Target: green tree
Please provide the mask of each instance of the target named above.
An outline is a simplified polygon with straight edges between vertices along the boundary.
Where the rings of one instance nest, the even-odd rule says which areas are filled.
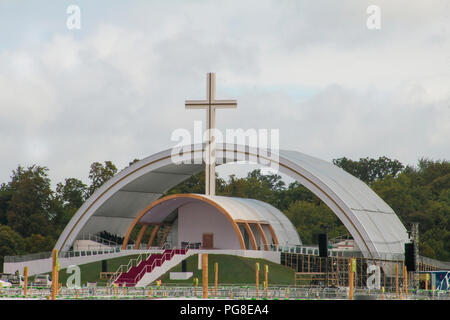
[[[413,222],[419,222],[419,246],[420,254],[441,260],[450,260],[450,188],[448,178],[450,171],[450,163],[447,161],[434,161],[427,159],[419,159],[417,167],[408,166],[399,174],[396,177],[388,176],[383,179],[375,181],[372,185],[373,190],[390,205],[399,217],[405,227],[409,228]]]
[[[136,158],[133,160],[134,161],[129,162],[129,166],[130,166],[139,161],[141,160]]]
[[[10,227],[25,237],[29,236],[34,233],[48,235],[51,229],[50,221],[54,215],[54,199],[50,184],[50,180],[47,174],[48,168],[34,165],[25,169],[20,166],[13,172],[11,181],[8,186],[12,194],[11,198],[8,202],[7,217],[7,222]]]
[[[79,208],[84,202],[88,193],[87,187],[82,181],[75,178],[66,178],[64,183],[58,183],[56,187],[56,194],[57,198],[61,201],[64,207],[75,208]]]
[[[117,173],[117,169],[115,165],[110,161],[104,161],[104,165],[98,162],[95,162],[91,164],[89,175],[89,179],[91,180],[91,184],[89,187],[88,192],[89,196],[90,196],[107,181],[111,178]]]
[[[286,215],[296,228],[303,243],[306,244],[317,244],[318,240],[318,235],[327,231],[330,239],[339,236],[348,235],[348,232],[341,222],[329,208],[323,203],[317,204],[305,201],[296,201],[289,206],[289,207],[285,212]]]
[[[319,204],[320,203],[320,199],[312,193],[312,192],[302,185],[296,181],[289,184],[288,188],[281,192],[279,196],[283,198],[283,200],[278,208],[283,211],[289,208],[291,204],[297,201],[304,201],[312,203]]]
[[[360,158],[358,162],[344,157],[336,159],[333,159],[333,163],[356,177],[369,184],[373,183],[374,181],[383,179],[384,177],[391,176],[395,177],[404,169],[404,165],[397,160],[392,160],[384,156],[377,159],[369,158]]]
[[[53,237],[49,236],[45,237],[39,234],[34,234],[24,239],[24,243],[25,251],[28,253],[34,253],[51,251],[53,249],[55,242]]]
[[[24,241],[20,234],[19,234],[13,230],[8,226],[4,225],[0,225],[0,265],[2,269],[3,267],[4,257],[10,255],[19,255],[24,253],[25,246]]]
[[[237,197],[246,197],[247,186],[244,178],[237,178],[236,175],[232,174],[233,175],[230,175],[228,180],[223,187],[218,193],[219,194],[224,196]]]
[[[12,193],[10,189],[8,184],[4,183],[0,185],[0,224],[6,225],[7,223],[7,218],[8,204],[12,197]]]

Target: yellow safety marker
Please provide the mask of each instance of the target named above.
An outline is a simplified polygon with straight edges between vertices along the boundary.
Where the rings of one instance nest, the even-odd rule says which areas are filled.
[[[28,281],[28,266],[25,266],[24,269],[24,294],[25,298],[27,297],[27,293]]]
[[[255,264],[255,271],[256,275],[255,273],[256,283],[256,297],[260,296],[259,295],[259,264],[257,261]]]
[[[202,278],[203,294],[203,298],[206,299],[208,298],[208,254],[202,254]]]
[[[216,262],[215,265],[215,289],[214,296],[217,297],[218,280],[218,262]]]

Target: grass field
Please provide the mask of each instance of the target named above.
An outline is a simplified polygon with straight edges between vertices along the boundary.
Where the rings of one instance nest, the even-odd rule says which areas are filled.
[[[89,263],[87,264],[79,265],[81,273],[81,283],[85,284],[88,282],[97,282],[100,286],[102,283],[106,283],[106,280],[100,280],[100,273],[102,270],[102,264],[101,260],[96,262]],[[128,264],[130,259],[138,257],[138,255],[131,255],[107,260],[107,272],[116,272],[119,266]],[[66,269],[61,269],[59,273],[59,282],[65,286],[68,277],[72,275],[66,272]],[[29,278],[31,282],[35,279],[33,276]],[[52,273],[46,273],[51,274]]]
[[[277,284],[286,285],[293,284],[295,271],[292,269],[263,259],[245,258],[237,256],[227,255],[209,254],[208,265],[209,265],[208,282],[214,284],[214,264],[218,261],[219,269],[219,283],[224,284],[255,284],[255,263],[260,262],[260,282],[262,285],[264,278],[264,265],[269,265],[269,284]],[[199,286],[202,282],[202,270],[198,270],[198,255],[194,255],[187,258],[187,272],[193,272],[193,277],[187,280],[170,280],[169,277],[170,272],[181,272],[181,263],[170,270],[160,278],[164,284],[169,284],[192,285],[194,277],[198,278]],[[81,272],[81,284],[83,285],[89,282],[95,282],[99,285],[103,285],[107,281],[99,279],[102,268],[102,261],[79,265]],[[119,266],[128,264],[129,260],[139,255],[131,255],[107,260],[107,272],[115,272]],[[71,274],[67,273],[65,269],[61,269],[59,275],[59,282],[65,286],[67,279]],[[30,277],[30,282],[34,281],[34,277]]]
[[[259,278],[261,285],[264,280],[264,264],[269,266],[268,280],[269,284],[292,285],[294,281],[295,270],[263,259],[247,258],[230,255],[208,254],[208,283],[214,283],[214,265],[217,261],[219,267],[218,278],[218,282],[222,284],[254,284],[256,276],[255,267],[255,263],[259,261],[260,267]],[[192,278],[185,280],[170,280],[170,272],[181,272],[181,263],[170,270],[160,278],[163,284],[187,284],[191,285],[193,282],[193,278],[198,278],[199,286],[202,282],[202,270],[198,270],[198,255],[194,255],[187,258],[187,272],[193,272]]]

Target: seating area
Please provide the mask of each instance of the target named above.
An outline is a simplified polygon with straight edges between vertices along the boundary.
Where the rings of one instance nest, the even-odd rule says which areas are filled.
[[[126,272],[121,273],[119,277],[114,281],[115,284],[128,287],[135,286],[138,281],[147,273],[152,272],[153,269],[162,265],[166,261],[170,261],[175,254],[186,254],[189,249],[185,248],[183,249],[169,249],[160,254],[151,254],[147,259],[140,262],[137,266],[133,266]]]

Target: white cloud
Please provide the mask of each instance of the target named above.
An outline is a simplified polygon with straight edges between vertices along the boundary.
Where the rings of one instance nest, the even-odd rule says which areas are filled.
[[[218,128],[255,128],[280,129],[281,147],[294,149],[329,160],[341,156],[354,158],[384,155],[414,164],[419,157],[450,158],[450,86],[450,71],[449,8],[446,1],[406,2],[374,1],[382,9],[382,28],[378,32],[366,29],[366,8],[372,1],[348,1],[338,2],[260,1],[195,2],[159,3],[131,2],[127,10],[110,8],[111,16],[91,18],[78,33],[49,29],[41,41],[34,40],[26,47],[0,48],[0,145],[2,149],[0,181],[8,181],[10,172],[19,164],[36,163],[49,166],[54,183],[69,177],[77,177],[86,181],[90,164],[94,161],[112,160],[121,169],[135,158],[141,158],[172,146],[171,133],[176,128],[193,129],[193,120],[204,120],[204,112],[184,110],[184,99],[204,99],[206,71],[217,72],[217,98],[238,98],[238,110],[218,110]],[[82,20],[96,4],[81,1]]]

